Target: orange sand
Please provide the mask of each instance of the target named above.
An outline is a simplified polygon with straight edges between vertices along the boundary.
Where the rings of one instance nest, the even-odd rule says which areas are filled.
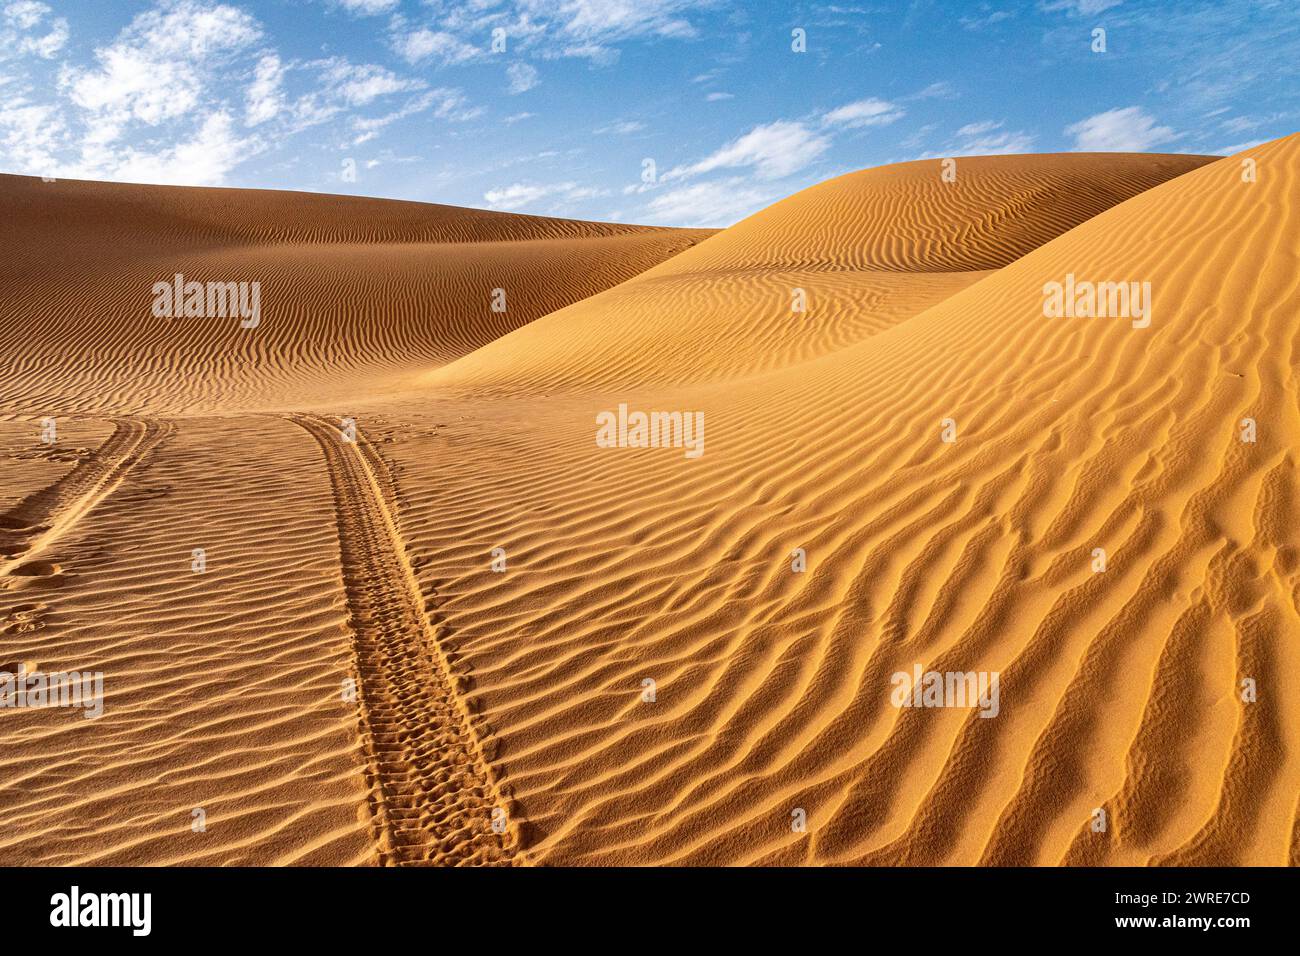
[[[105,711],[96,721],[69,710],[0,709],[0,861],[15,863],[395,863],[1280,864],[1300,862],[1300,562],[1296,316],[1300,310],[1300,135],[1252,149],[1259,181],[1243,183],[1240,158],[1100,154],[960,159],[956,184],[927,161],[850,174],[791,197],[721,233],[577,223],[376,200],[0,178],[7,310],[0,346],[0,660],[105,672]],[[191,278],[263,282],[263,322],[150,317],[150,285],[178,270]],[[624,403],[634,409],[705,413],[705,450],[597,447],[595,417]],[[1000,713],[892,706],[891,674],[924,669],[1000,673]],[[1065,278],[1151,282],[1153,319],[1044,317],[1043,285]],[[39,443],[41,418],[58,419],[59,443]],[[509,311],[491,312],[491,289],[506,289]],[[1255,443],[1238,439],[1245,417],[1258,423]],[[1241,700],[1241,679],[1256,681],[1258,700]]]

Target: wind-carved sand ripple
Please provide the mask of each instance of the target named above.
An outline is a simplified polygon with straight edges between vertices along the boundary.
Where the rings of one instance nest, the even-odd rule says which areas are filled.
[[[687,230],[564,220],[387,200],[270,191],[184,188],[34,179],[0,174],[0,215],[9,226],[0,239],[0,279],[6,291],[5,321],[0,324],[0,409],[40,414],[167,415],[300,407],[346,395],[384,394],[516,327],[635,275],[711,234],[711,230]],[[260,283],[260,320],[255,328],[242,328],[239,317],[157,318],[152,313],[154,284],[179,274],[187,281]],[[505,291],[504,311],[493,311],[495,289]]]
[[[777,205],[788,228],[762,247],[757,216],[624,285],[534,323],[431,375],[428,400],[385,407],[398,483],[409,503],[404,528],[502,742],[497,767],[531,820],[530,858],[547,863],[1294,863],[1300,786],[1300,540],[1289,516],[1300,512],[1295,467],[1300,244],[1296,242],[1300,136],[1250,150],[1260,179],[1244,182],[1240,157],[1209,163],[1193,156],[1104,212],[1084,189],[1078,210],[1061,214],[1061,194],[1032,184],[1051,157],[987,159],[989,174],[1023,178],[1030,196],[912,252],[893,236],[944,236],[951,216],[924,225],[925,208],[899,207],[903,226],[880,225],[881,252],[845,252],[854,267],[995,267],[937,303],[848,341],[811,347],[794,327],[773,355],[784,274],[815,266],[828,239],[795,197]],[[675,450],[595,448],[594,415],[621,402],[634,408],[706,412],[707,452],[692,462]],[[912,668],[1001,672],[1001,714],[991,720],[967,710],[897,710],[889,704],[890,674]],[[1140,331],[1126,319],[1046,319],[1042,285],[1071,273],[1098,281],[1151,281],[1155,321]],[[772,303],[710,304],[707,258],[750,229],[769,259],[717,254],[717,265],[773,270]],[[760,346],[693,347],[717,323],[737,329],[748,316]],[[1131,170],[1143,157],[1068,159],[1073,175],[1108,182],[1108,163]],[[1074,219],[1051,238],[1052,219],[1020,224],[1033,208]],[[1238,439],[1243,416],[1261,423],[1257,443]],[[790,572],[792,549],[807,549],[809,571]],[[490,571],[490,549],[510,555],[507,573]],[[689,315],[687,283],[698,282],[703,307]],[[940,442],[940,421],[957,421],[957,443]],[[1107,549],[1108,570],[1092,573],[1093,548]],[[1241,700],[1244,677],[1259,683],[1258,702]],[[792,810],[807,811],[808,833],[791,828]],[[656,680],[656,702],[641,701],[643,679]],[[596,331],[600,321],[618,329],[619,347]],[[1106,833],[1090,828],[1096,808],[1107,811]]]
[[[30,601],[36,592],[47,606],[43,628],[3,636],[4,659],[34,662],[44,671],[98,671],[104,673],[104,714],[92,720],[70,709],[10,709],[0,721],[0,854],[9,864],[116,864],[375,863],[355,706],[342,698],[351,658],[333,520],[331,490],[315,442],[288,423],[272,419],[244,418],[119,425],[117,448],[136,460],[111,490],[73,523],[56,520],[63,533],[41,555],[60,566],[61,585],[50,589],[34,578],[1,593],[3,600]],[[123,441],[151,430],[163,434],[148,450]],[[205,550],[206,571],[193,571],[195,548]]]
[[[200,278],[250,266],[314,306],[293,314],[264,353],[191,329],[163,350],[131,322],[139,247],[111,187],[68,194],[35,216],[58,227],[74,205],[88,213],[66,248],[122,246],[96,304],[118,318],[76,337],[87,298],[74,287],[41,325],[33,296],[60,230],[11,257],[22,336],[0,341],[13,376],[0,383],[0,409],[34,416],[77,406],[120,417],[166,407],[175,429],[37,558],[60,568],[43,629],[4,635],[5,658],[105,669],[111,705],[95,726],[74,714],[18,713],[3,721],[0,850],[13,862],[376,862],[996,864],[1295,863],[1300,859],[1300,485],[1296,484],[1300,141],[1295,136],[1251,150],[1259,182],[1242,182],[1240,158],[1098,155],[959,159],[957,184],[942,184],[937,161],[872,170],[815,187],[714,236],[604,228],[372,206],[374,229],[356,234],[358,201],[331,199],[342,215],[277,194],[139,193],[140,214]],[[892,708],[889,675],[914,666],[1001,673],[1001,713]],[[1043,317],[1042,285],[1065,277],[1153,283],[1154,323]],[[594,416],[618,406],[706,412],[706,450],[596,448]],[[462,303],[526,245],[511,279],[539,290],[524,314],[500,323]],[[359,322],[326,294],[336,273],[379,304]],[[449,269],[424,288],[420,242],[435,244]],[[203,418],[179,413],[220,407],[265,410],[282,417]],[[363,445],[334,445],[336,414],[356,417]],[[596,280],[579,289],[570,252],[586,243]],[[217,556],[203,577],[182,569],[200,540]],[[423,329],[419,302],[447,300],[438,322]],[[360,679],[362,712],[339,696],[347,677]],[[218,211],[239,196],[266,219]],[[207,834],[190,831],[190,808],[208,807]],[[1237,438],[1243,416],[1260,423],[1255,444]],[[792,288],[807,291],[808,312],[791,313]],[[1258,681],[1258,702],[1241,700],[1241,678]],[[957,421],[957,442],[939,441],[943,418]],[[508,811],[507,832],[490,830],[493,809]],[[791,572],[793,549],[807,550],[807,572]],[[1107,571],[1090,570],[1095,547],[1107,550]]]
[[[938,160],[897,164],[840,176],[789,197],[606,292],[594,295],[507,335],[426,377],[429,385],[467,386],[477,390],[633,387],[724,381],[788,366],[853,346],[919,313],[1121,201],[1207,162],[1209,157],[1177,155],[1065,154],[1045,156],[967,157],[957,160],[955,182],[944,182]],[[619,316],[618,335],[609,334],[610,316]]]

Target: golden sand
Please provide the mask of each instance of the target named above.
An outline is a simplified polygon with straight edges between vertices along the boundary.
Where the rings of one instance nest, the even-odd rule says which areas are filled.
[[[931,161],[856,172],[797,194],[720,233],[583,223],[355,198],[0,178],[6,318],[0,334],[0,660],[105,673],[104,716],[41,708],[0,710],[0,856],[6,863],[1027,864],[1300,864],[1300,556],[1296,342],[1300,297],[1300,135],[1229,157],[1089,154],[963,158],[951,184]],[[200,281],[261,281],[262,322],[151,317],[150,286],[177,272]],[[1000,674],[1000,710],[894,707],[890,676],[914,669]],[[1149,328],[1120,317],[1044,316],[1044,284],[1065,279],[1151,283]],[[598,446],[596,416],[619,408],[705,415],[703,450]],[[58,442],[41,444],[41,419],[56,419]]]

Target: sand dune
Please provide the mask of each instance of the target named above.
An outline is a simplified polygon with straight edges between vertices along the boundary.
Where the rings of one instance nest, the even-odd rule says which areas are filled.
[[[5,232],[0,272],[7,294],[0,344],[8,368],[0,386],[0,408],[43,414],[221,412],[385,391],[549,312],[631,277],[708,235],[709,231],[662,229],[539,218],[433,205],[287,192],[138,186],[0,176],[0,215],[16,225]],[[161,318],[153,316],[154,284],[180,273],[187,282],[260,282],[260,321],[249,329],[237,318]],[[507,290],[503,311],[493,311],[493,289]]]
[[[1198,168],[1095,216],[943,301],[856,344],[763,374],[678,388],[549,391],[543,404],[526,394],[435,404],[438,435],[394,445],[411,540],[442,600],[445,640],[458,648],[501,744],[500,771],[528,813],[527,857],[553,863],[1285,863],[1294,856],[1300,765],[1296,765],[1296,539],[1285,516],[1295,512],[1296,401],[1291,355],[1297,294],[1295,202],[1300,136],[1253,150],[1261,180],[1243,184],[1235,159]],[[633,408],[705,411],[708,450],[696,461],[673,449],[600,449],[593,445],[595,415],[624,401]],[[1153,325],[1135,330],[1127,319],[1046,319],[1042,287],[1069,274],[1153,284]],[[1001,715],[891,707],[891,674],[924,669],[1001,672]],[[598,366],[592,350],[564,355],[572,379]],[[1253,445],[1238,441],[1239,419],[1253,416],[1268,434]],[[489,571],[490,548],[513,556],[507,576]],[[1259,682],[1259,703],[1239,700],[1243,677]],[[957,442],[940,441],[943,418],[956,419]],[[808,571],[791,572],[793,549],[806,549]],[[1105,574],[1091,571],[1096,547],[1110,555]],[[807,834],[791,830],[795,809],[807,812]],[[504,353],[508,337],[463,364]],[[1107,832],[1093,834],[1094,810],[1107,811]],[[656,681],[656,702],[641,701],[643,680]],[[394,420],[416,421],[416,405]]]
[[[106,672],[105,715],[7,710],[0,724],[0,850],[10,862],[953,864],[1300,864],[1300,539],[1297,534],[1295,319],[1300,301],[1300,135],[1252,149],[1259,181],[1242,182],[1240,158],[1102,155],[961,159],[956,184],[940,181],[937,161],[871,170],[814,187],[716,235],[525,220],[332,198],[329,214],[300,196],[72,185],[97,203],[129,202],[141,222],[88,215],[84,242],[109,246],[94,286],[59,287],[36,255],[14,269],[0,383],[0,562],[0,659]],[[131,323],[126,290],[162,262],[251,276],[317,307],[282,313],[236,361],[220,348],[235,331],[190,333],[164,344]],[[1044,284],[1065,279],[1150,282],[1152,322],[1044,315]],[[705,414],[704,449],[597,447],[596,418],[619,407]],[[893,707],[891,675],[922,669],[1000,673],[999,709]],[[458,301],[509,269],[536,297],[507,323]],[[41,204],[38,182],[5,180],[35,232],[66,230],[69,209]],[[56,447],[36,440],[43,407],[70,412]],[[433,255],[448,268],[428,285],[412,284]],[[75,321],[90,302],[118,303],[88,326]],[[791,288],[807,291],[808,312],[791,314]],[[352,296],[334,303],[327,290],[342,275]],[[40,318],[39,292],[62,306]]]
[[[1061,154],[962,158],[952,182],[945,181],[938,161],[903,163],[842,176],[787,198],[631,280],[558,312],[428,376],[428,386],[467,385],[479,392],[501,385],[519,388],[627,387],[721,380],[792,365],[851,346],[922,311],[1111,206],[1210,161],[1209,157],[1178,155]],[[622,316],[617,335],[607,334],[609,315]]]

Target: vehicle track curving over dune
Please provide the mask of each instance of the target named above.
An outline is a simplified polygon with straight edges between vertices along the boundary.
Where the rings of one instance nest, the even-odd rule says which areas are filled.
[[[0,517],[0,578],[16,573],[43,575],[51,572],[33,559],[57,540],[116,489],[130,470],[172,432],[173,424],[164,421],[123,418],[115,420],[115,430],[98,449],[58,481],[29,496]]]
[[[466,705],[458,694],[451,668],[425,613],[426,602],[406,554],[397,521],[394,494],[384,463],[359,430],[351,441],[331,421],[294,413],[286,417],[313,435],[324,453],[335,499],[341,570],[353,628],[360,713],[373,813],[382,862],[389,865],[436,864],[509,864],[517,859],[517,830],[511,825],[498,834],[493,827],[495,811],[507,814],[510,806],[499,792]]]

